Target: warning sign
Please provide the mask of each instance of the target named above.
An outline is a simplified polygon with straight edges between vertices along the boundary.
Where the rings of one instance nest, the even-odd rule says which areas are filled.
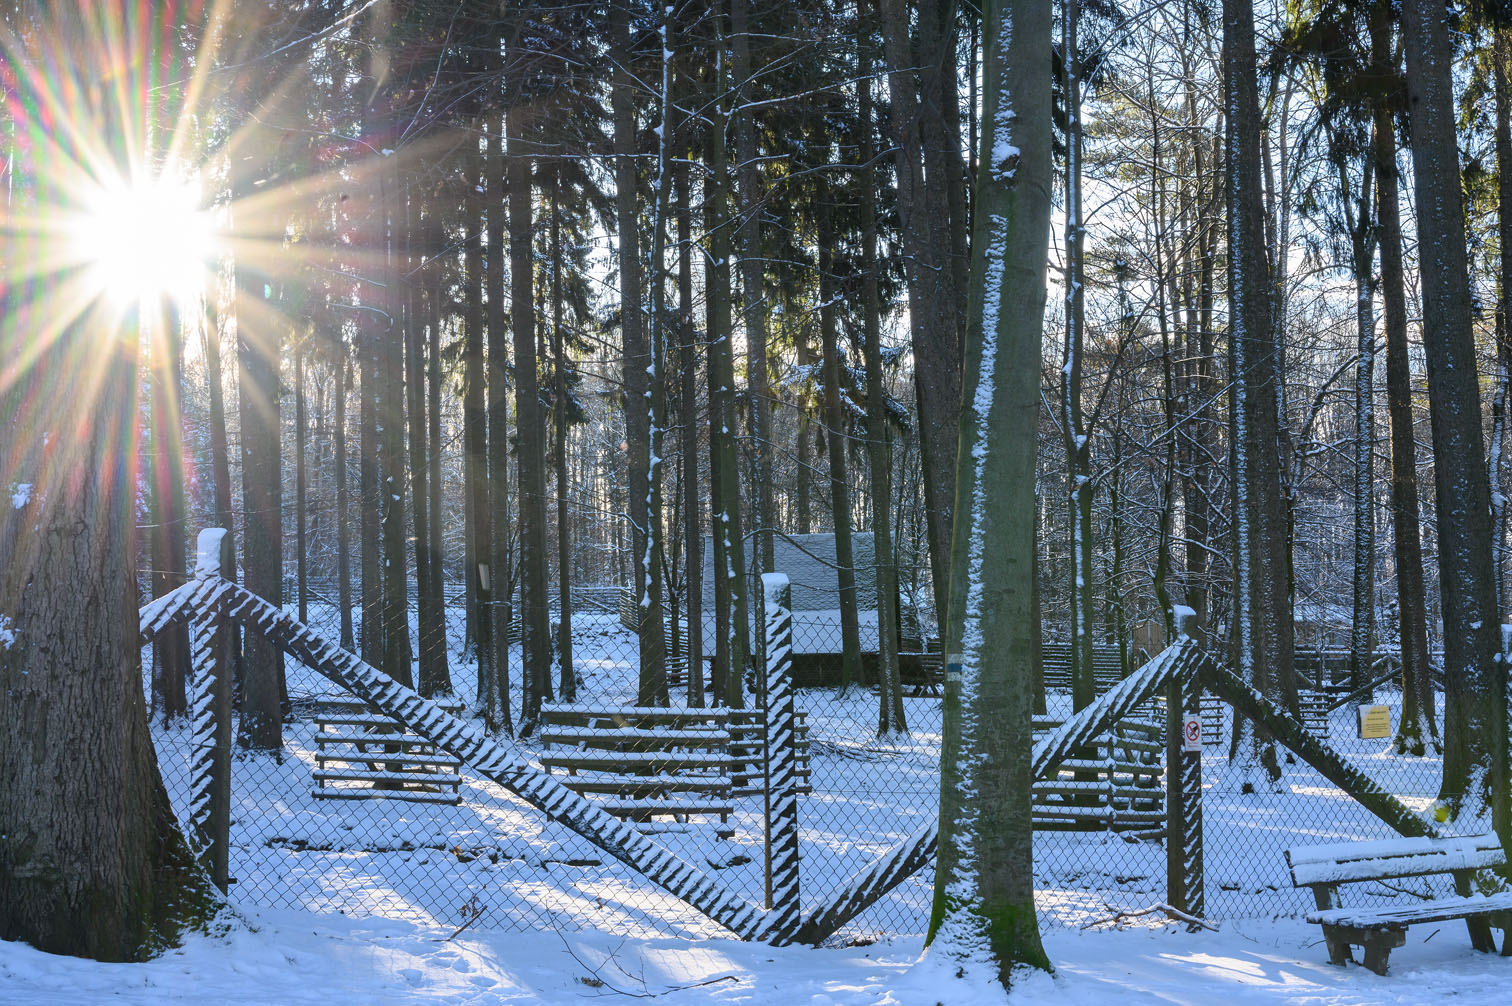
[[[1363,739],[1381,739],[1389,737],[1391,732],[1390,709],[1385,705],[1363,705],[1357,707],[1358,721],[1358,738]]]
[[[1200,753],[1202,749],[1202,727],[1200,718],[1196,716],[1185,716],[1183,723],[1183,751]]]

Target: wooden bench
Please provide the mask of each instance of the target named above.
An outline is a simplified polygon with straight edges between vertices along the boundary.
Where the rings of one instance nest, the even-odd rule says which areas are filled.
[[[1503,866],[1507,859],[1495,835],[1435,839],[1411,838],[1298,847],[1285,851],[1295,887],[1311,887],[1317,908],[1306,920],[1321,925],[1332,963],[1343,965],[1352,961],[1352,945],[1364,946],[1364,966],[1384,976],[1390,951],[1405,944],[1405,930],[1413,924],[1465,919],[1474,948],[1488,953],[1495,949],[1492,926],[1504,930],[1502,954],[1512,956],[1512,943],[1506,931],[1512,926],[1512,891],[1485,896],[1469,895],[1475,871]],[[1430,876],[1451,873],[1458,896],[1383,907],[1343,908],[1337,890],[1340,884]]]
[[[390,717],[361,700],[348,696],[322,696],[314,702],[316,729],[314,739],[316,747],[313,796],[318,799],[388,799],[456,805],[460,802],[460,760],[408,731]],[[461,703],[442,703],[443,708],[457,716],[463,712]]]

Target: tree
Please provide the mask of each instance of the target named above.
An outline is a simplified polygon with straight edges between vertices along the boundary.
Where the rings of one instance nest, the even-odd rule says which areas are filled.
[[[957,412],[961,401],[962,360],[968,263],[965,181],[960,134],[955,0],[921,0],[916,26],[905,0],[881,0],[880,13],[891,105],[890,130],[894,146],[900,241],[904,258],[913,341],[920,442],[933,589],[938,617],[945,611],[950,573],[952,506],[956,497]]]
[[[1505,846],[1512,840],[1507,803],[1507,681],[1498,655],[1500,615],[1497,611],[1492,564],[1490,487],[1485,458],[1455,122],[1451,48],[1442,5],[1433,0],[1403,0],[1403,26],[1423,297],[1423,340],[1427,365],[1434,455],[1445,651],[1446,728],[1441,803],[1453,817],[1468,809],[1472,817],[1491,805],[1494,825]],[[1481,778],[1480,791],[1471,790],[1473,777]]]
[[[1019,2],[1010,11],[996,2],[985,10],[982,120],[988,141],[978,174],[948,619],[948,659],[939,848],[930,940],[964,967],[988,969],[1006,987],[1016,966],[1050,967],[1040,942],[1034,907],[1030,813],[1032,718],[1035,440],[1023,432],[1038,428],[1039,365],[1051,205],[1051,133],[1050,2]]]
[[[1278,417],[1278,361],[1260,170],[1260,115],[1256,79],[1253,8],[1249,0],[1223,0],[1223,52],[1227,114],[1226,189],[1228,215],[1231,346],[1234,491],[1236,498],[1234,617],[1237,657],[1243,676],[1266,695],[1290,684],[1293,653],[1289,584],[1288,539],[1281,487]],[[1244,764],[1255,758],[1272,781],[1280,778],[1280,766],[1273,744],[1237,715],[1230,756]],[[1295,709],[1294,685],[1287,704]]]
[[[0,510],[0,753],[0,940],[25,940],[44,951],[110,960],[140,960],[175,942],[183,928],[207,918],[217,906],[207,877],[196,868],[162,783],[149,731],[137,634],[135,484],[127,475],[138,441],[137,381],[141,332],[134,311],[124,316],[96,289],[83,304],[70,268],[28,282],[25,297],[6,306],[46,325],[8,325],[0,333],[3,358],[28,361],[7,375],[25,407],[7,416],[28,435],[0,460],[0,485],[9,489]],[[59,188],[61,180],[86,177],[79,160],[99,151],[92,138],[120,136],[117,96],[96,83],[65,99],[46,85],[46,67],[84,52],[103,60],[122,40],[102,38],[91,17],[62,6],[26,28],[27,50],[6,50],[6,59],[24,70],[11,78],[23,107],[38,110],[22,188],[46,211],[78,210],[78,191]],[[77,249],[47,247],[25,230],[0,246],[0,260],[12,263],[23,248],[52,262],[77,262]],[[122,55],[135,73],[151,73],[155,52]],[[135,88],[141,80],[133,76],[119,86]]]

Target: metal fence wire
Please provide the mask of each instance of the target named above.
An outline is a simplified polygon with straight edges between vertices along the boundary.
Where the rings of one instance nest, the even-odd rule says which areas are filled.
[[[231,763],[230,895],[241,904],[504,930],[593,928],[631,935],[694,938],[728,935],[720,926],[441,749],[418,738],[297,660],[286,657],[287,713],[279,752],[236,749]],[[666,710],[635,709],[640,649],[621,587],[603,585],[575,590],[570,597],[576,697],[571,709],[550,703],[543,728],[529,738],[496,737],[508,751],[612,809],[663,846],[757,906],[767,899],[765,809],[755,714],[688,707],[687,665],[674,661]],[[878,736],[875,595],[859,617],[864,660],[857,681],[838,681],[839,608],[793,577],[793,685],[802,759],[798,807],[802,898],[807,907],[937,817],[943,711],[937,642],[916,635],[901,640],[907,731]],[[1166,900],[1163,706],[1152,700],[1034,788],[1035,874],[1041,925],[1075,927]],[[1275,785],[1229,765],[1232,710],[1205,698],[1202,739],[1206,914],[1216,919],[1297,915],[1311,907],[1309,892],[1292,887],[1282,852],[1293,845],[1392,837],[1392,830],[1301,760],[1283,754],[1282,779]],[[1426,811],[1438,793],[1441,759],[1395,754],[1391,739],[1360,739],[1356,727],[1358,700],[1330,690],[1324,667],[1308,728],[1414,811]],[[927,926],[934,870],[926,866],[872,905],[830,938],[845,943],[918,936]],[[191,795],[192,736],[188,722],[153,713],[153,732],[165,783],[182,815]],[[446,643],[455,712],[467,719],[476,713],[477,671],[467,647],[461,603],[448,606]],[[1045,709],[1035,728],[1047,732],[1073,712],[1062,653],[1047,645]],[[331,641],[340,638],[340,614],[325,590],[308,599],[308,624]],[[1387,679],[1367,697],[1398,719],[1399,685]],[[1412,885],[1374,886],[1365,898],[1413,898]],[[1115,685],[1121,672],[1100,649],[1099,690]],[[521,645],[510,641],[510,680],[521,681]],[[760,707],[759,679],[749,680],[746,704]],[[152,653],[144,651],[144,687],[151,698]]]

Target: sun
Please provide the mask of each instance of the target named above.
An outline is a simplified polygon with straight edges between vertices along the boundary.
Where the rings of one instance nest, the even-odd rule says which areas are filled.
[[[95,184],[83,194],[69,230],[71,258],[84,267],[88,287],[121,308],[157,308],[167,302],[175,306],[191,305],[204,287],[217,246],[213,215],[202,206],[198,181],[185,174],[165,171],[157,173],[140,172]]]

